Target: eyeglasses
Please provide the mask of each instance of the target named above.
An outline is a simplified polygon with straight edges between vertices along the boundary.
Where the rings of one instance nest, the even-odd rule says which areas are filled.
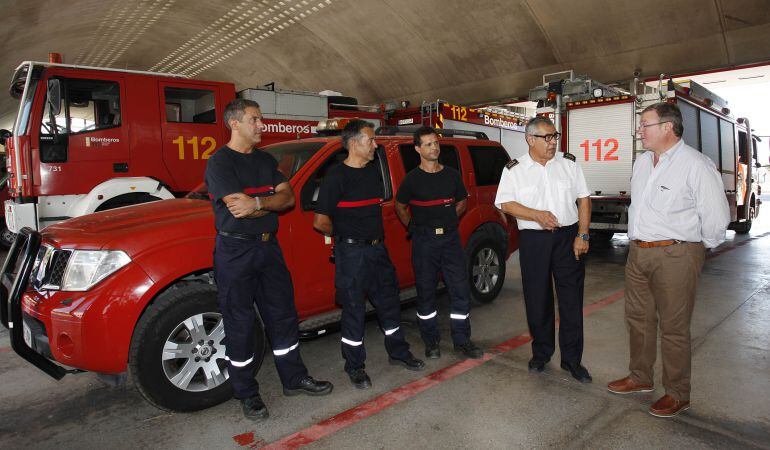
[[[659,122],[650,124],[646,124],[640,123],[637,129],[647,128],[655,125],[659,125],[665,123],[670,123],[670,121],[661,121]]]
[[[540,138],[544,139],[544,141],[548,143],[555,139],[558,140],[561,136],[562,134],[558,132],[555,132],[557,133],[541,135],[533,134],[531,136]]]

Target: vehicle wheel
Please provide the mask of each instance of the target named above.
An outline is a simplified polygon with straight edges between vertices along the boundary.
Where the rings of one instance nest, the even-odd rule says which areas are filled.
[[[753,219],[755,216],[755,208],[751,206],[749,213],[749,218],[745,221],[739,223],[735,225],[734,229],[737,234],[748,234],[750,231],[753,224]]]
[[[183,412],[201,410],[226,401],[232,397],[232,389],[229,382],[223,340],[225,336],[222,317],[217,308],[217,292],[215,286],[194,284],[171,289],[150,306],[138,323],[132,339],[129,357],[129,368],[136,387],[147,401],[162,409]],[[255,343],[255,359],[259,368],[263,360],[267,341],[262,323],[258,319]]]
[[[495,299],[502,288],[505,279],[506,265],[504,254],[500,244],[485,231],[477,231],[470,237],[466,250],[469,280],[471,289],[471,297],[475,302],[483,304],[488,303]]]
[[[5,226],[3,226],[0,232],[0,248],[7,250],[11,247],[16,237],[16,234],[12,232]]]

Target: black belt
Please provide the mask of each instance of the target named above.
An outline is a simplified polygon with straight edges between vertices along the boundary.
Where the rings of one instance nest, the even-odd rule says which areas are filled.
[[[456,230],[456,226],[444,227],[434,227],[418,226],[414,226],[414,229],[417,233],[433,235],[443,235],[448,234]]]
[[[260,241],[265,242],[269,241],[274,234],[270,232],[253,235],[253,234],[238,233],[234,232],[218,231],[219,236],[220,235],[237,239],[255,241]]]
[[[347,238],[339,237],[335,239],[337,243],[338,242],[355,245],[362,245],[373,246],[381,243],[385,240],[381,238],[379,239],[375,239],[371,240],[363,239]]]
[[[563,231],[567,231],[573,229],[577,227],[577,223],[571,225],[558,227],[549,230],[545,230],[527,229],[519,230],[522,232],[526,231],[526,232],[549,233],[559,232]]]

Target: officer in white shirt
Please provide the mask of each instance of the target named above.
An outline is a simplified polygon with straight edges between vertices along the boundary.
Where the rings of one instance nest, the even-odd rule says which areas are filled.
[[[569,371],[574,378],[582,382],[591,382],[591,376],[582,364],[583,340],[583,321],[582,317],[585,265],[580,256],[588,252],[589,229],[591,210],[590,194],[582,170],[572,154],[555,152],[560,135],[549,118],[536,117],[527,124],[525,137],[529,147],[529,152],[517,160],[510,161],[503,172],[495,200],[496,206],[516,218],[520,232],[519,243],[520,262],[528,325],[532,339],[532,358],[529,362],[529,371],[542,372],[555,351],[554,285],[558,299],[560,323],[559,340],[562,369]]]
[[[673,103],[658,103],[643,110],[638,129],[644,148],[650,150],[637,158],[633,168],[628,236],[631,241],[626,267],[625,314],[630,336],[630,352],[629,375],[608,384],[608,391],[619,394],[653,391],[653,368],[657,354],[657,329],[660,325],[663,370],[662,379],[666,394],[650,407],[649,412],[657,417],[671,417],[689,408],[691,360],[690,326],[698,277],[704,263],[706,248],[714,248],[724,241],[730,215],[721,175],[709,158],[682,141],[683,127],[681,112]]]

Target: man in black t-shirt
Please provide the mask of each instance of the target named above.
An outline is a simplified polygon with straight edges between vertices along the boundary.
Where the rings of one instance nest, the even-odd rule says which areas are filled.
[[[314,227],[326,236],[334,236],[335,280],[338,301],[342,306],[342,355],[346,361],[345,370],[354,386],[360,389],[371,388],[371,380],[364,370],[366,357],[363,341],[366,309],[365,296],[369,298],[376,310],[380,325],[385,335],[384,341],[391,363],[401,365],[411,370],[423,370],[424,362],[412,356],[400,325],[400,303],[396,273],[383,242],[384,230],[380,205],[384,196],[383,180],[377,163],[373,162],[377,146],[372,123],[354,119],[342,131],[342,142],[349,154],[343,162],[329,169],[321,184],[314,222]]]
[[[217,233],[214,257],[214,275],[218,290],[218,305],[224,321],[229,376],[235,397],[241,400],[244,414],[249,419],[260,420],[269,416],[260,396],[255,376],[259,363],[255,348],[256,303],[272,348],[276,367],[286,395],[324,395],[332,392],[333,384],[311,378],[299,354],[297,313],[294,305],[292,282],[275,235],[278,228],[278,212],[294,207],[294,194],[287,180],[277,169],[277,162],[272,156],[254,148],[261,141],[262,123],[259,105],[251,100],[237,99],[226,106],[223,119],[231,131],[231,140],[207,161],[205,180],[214,210]]]
[[[440,271],[451,298],[450,323],[454,349],[469,358],[482,358],[483,352],[470,339],[470,323],[469,319],[470,289],[465,256],[458,231],[458,218],[466,209],[468,195],[459,172],[439,163],[440,147],[437,133],[433,128],[422,127],[414,133],[415,149],[420,156],[420,165],[408,173],[398,189],[396,200],[396,212],[400,220],[410,231],[412,242],[412,258],[418,296],[417,315],[422,338],[426,346],[425,357],[436,359],[440,357],[440,335],[437,324],[436,289]]]

